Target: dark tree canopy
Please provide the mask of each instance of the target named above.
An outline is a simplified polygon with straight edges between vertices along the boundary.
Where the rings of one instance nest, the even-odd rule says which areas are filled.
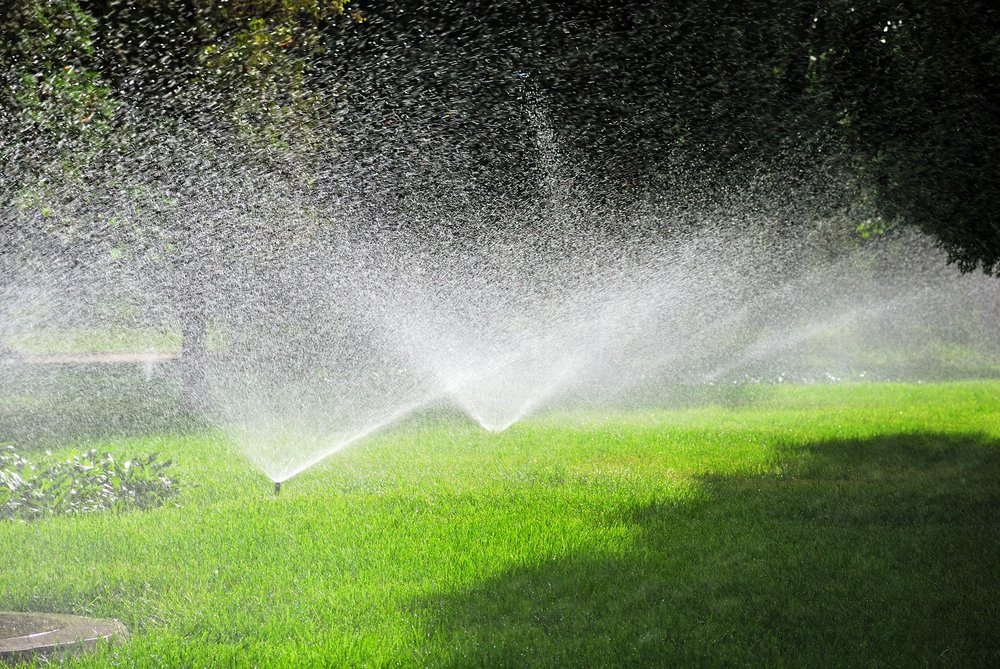
[[[846,171],[857,175],[854,197],[881,214],[875,229],[914,224],[935,235],[961,268],[1000,272],[1000,226],[996,212],[1000,165],[1000,9],[991,0],[871,0],[718,0],[677,2],[500,1],[329,0],[11,0],[0,13],[0,63],[4,84],[0,122],[6,138],[3,193],[8,200],[24,190],[18,183],[102,162],[138,172],[154,164],[164,179],[190,173],[191,165],[177,163],[187,141],[216,143],[216,156],[231,150],[259,151],[267,171],[281,168],[268,158],[276,145],[309,144],[313,173],[350,161],[373,164],[390,175],[423,170],[443,188],[457,174],[488,180],[491,173],[538,170],[532,127],[525,110],[543,106],[553,130],[597,198],[625,189],[638,194],[671,189],[680,164],[723,187],[732,174],[782,163],[781,179],[833,180]]]
[[[1000,5],[989,0],[961,0],[954,2],[919,0],[856,3],[831,1],[818,30],[813,92],[834,116],[847,150],[854,153],[885,217],[917,225],[936,236],[964,271],[980,266],[989,273],[1000,273],[1000,56]]]
[[[525,99],[537,95],[548,103],[559,137],[591,172],[589,181],[608,191],[622,184],[668,185],[678,163],[695,166],[724,183],[732,169],[801,161],[791,175],[807,173],[831,161],[859,174],[862,187],[855,195],[882,215],[877,230],[900,223],[917,225],[936,236],[963,269],[1000,270],[1000,231],[996,214],[1000,135],[1000,8],[988,0],[924,1],[782,0],[605,3],[601,2],[382,2],[359,0],[353,5],[368,17],[345,53],[354,65],[347,74],[359,118],[387,119],[381,128],[389,137],[406,138],[434,131],[476,148],[476,163],[495,162],[505,169],[531,162],[511,147],[530,145],[523,120]]]

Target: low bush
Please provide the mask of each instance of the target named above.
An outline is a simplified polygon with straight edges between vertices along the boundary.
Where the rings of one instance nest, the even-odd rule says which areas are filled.
[[[158,461],[156,454],[119,462],[111,454],[90,450],[63,460],[44,460],[33,464],[11,445],[0,446],[0,519],[33,520],[50,515],[84,513],[112,510],[145,509],[162,505],[178,492],[177,481],[167,474],[172,465],[172,461]]]

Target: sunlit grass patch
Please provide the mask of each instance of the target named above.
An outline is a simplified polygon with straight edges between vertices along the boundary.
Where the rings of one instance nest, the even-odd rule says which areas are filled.
[[[994,628],[1000,612],[1000,383],[970,382],[957,384],[772,387],[745,403],[616,410],[552,410],[495,435],[451,412],[420,415],[330,458],[287,482],[279,497],[224,436],[197,427],[118,438],[99,431],[90,442],[113,453],[160,452],[173,459],[185,486],[173,505],[135,514],[55,517],[27,525],[0,524],[0,567],[0,609],[61,611],[121,618],[133,631],[130,644],[78,662],[84,666],[372,666],[657,666],[678,664],[919,665],[948,659],[964,666],[996,664],[1000,650]]]

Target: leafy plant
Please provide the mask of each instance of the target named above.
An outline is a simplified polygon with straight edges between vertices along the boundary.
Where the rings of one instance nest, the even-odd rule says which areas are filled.
[[[109,510],[122,511],[135,508],[146,509],[162,505],[178,492],[177,481],[167,474],[173,461],[157,461],[157,454],[118,462],[110,453],[101,453],[93,449],[59,461],[33,463],[17,452],[13,445],[0,447],[0,518],[30,520],[57,514],[88,513]]]

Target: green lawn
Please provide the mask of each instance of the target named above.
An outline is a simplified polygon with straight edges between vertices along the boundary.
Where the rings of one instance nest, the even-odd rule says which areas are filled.
[[[0,339],[0,345],[23,354],[67,354],[144,352],[155,353],[178,353],[181,349],[181,336],[177,333],[159,329],[122,328],[118,329],[98,328],[77,328],[72,330],[60,329],[33,331],[19,335],[9,335]]]
[[[73,424],[97,446],[123,456],[158,451],[174,458],[185,486],[177,505],[143,512],[53,518],[33,523],[0,522],[0,610],[51,611],[117,617],[132,630],[132,641],[81,663],[87,666],[572,666],[771,665],[850,666],[1000,666],[1000,381],[958,383],[747,387],[743,392],[700,393],[701,401],[674,408],[575,410],[545,413],[494,435],[452,412],[427,413],[335,456],[287,483],[280,496],[213,430],[163,419],[164,396],[118,412],[106,394],[97,410],[69,402],[58,410],[23,393],[0,397],[0,437],[14,433],[23,449],[51,448],[67,439]],[[150,411],[155,432],[143,434],[143,411]],[[73,411],[92,416],[89,422],[74,422]]]

